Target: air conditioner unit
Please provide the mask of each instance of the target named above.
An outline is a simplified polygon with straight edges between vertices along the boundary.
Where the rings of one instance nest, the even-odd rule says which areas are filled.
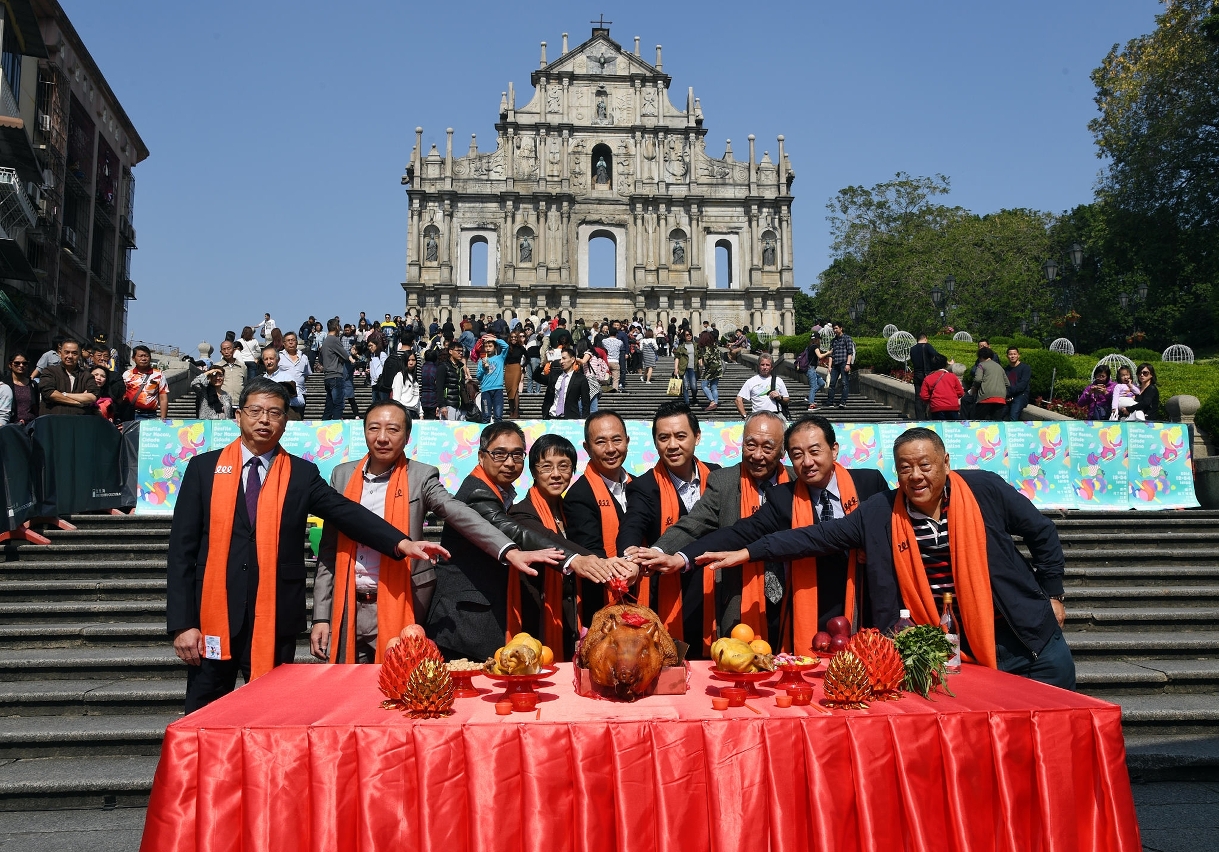
[[[39,112],[37,116],[38,125],[40,130],[45,132],[49,132],[51,128],[51,117],[43,113]]]
[[[43,196],[37,200],[38,215],[50,218],[52,207],[47,197]]]
[[[65,226],[63,231],[64,243],[70,249],[75,250],[76,246],[76,235],[74,229],[69,226]]]

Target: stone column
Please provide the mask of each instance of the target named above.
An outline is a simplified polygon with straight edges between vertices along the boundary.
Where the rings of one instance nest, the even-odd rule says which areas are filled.
[[[514,187],[515,168],[514,163],[515,129],[510,127],[507,130],[505,163],[506,173],[506,186],[511,191]]]
[[[570,219],[570,206],[567,201],[563,201],[561,207],[561,230],[560,230],[562,246],[561,269],[561,278],[570,282],[570,272],[571,264],[570,260],[571,238],[572,231]]]

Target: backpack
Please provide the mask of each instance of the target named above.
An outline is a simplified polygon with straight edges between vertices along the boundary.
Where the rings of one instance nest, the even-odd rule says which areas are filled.
[[[798,357],[795,365],[798,370],[806,373],[810,365],[810,351],[812,347],[811,346],[802,351]]]
[[[598,348],[594,348],[591,353],[589,361],[585,366],[585,370],[586,376],[595,380],[600,383],[608,382],[610,378],[610,373],[608,364],[602,354],[604,350]]]

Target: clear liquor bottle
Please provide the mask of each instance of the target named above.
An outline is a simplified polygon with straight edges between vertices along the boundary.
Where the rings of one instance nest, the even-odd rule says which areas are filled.
[[[895,623],[892,629],[893,636],[908,628],[916,625],[911,616],[910,610],[906,609],[902,609],[899,613],[899,618]]]
[[[943,610],[941,616],[940,623],[946,634],[952,650],[946,663],[946,670],[950,673],[959,673],[961,669],[960,637],[958,620],[953,611],[953,593],[945,593],[943,597]]]

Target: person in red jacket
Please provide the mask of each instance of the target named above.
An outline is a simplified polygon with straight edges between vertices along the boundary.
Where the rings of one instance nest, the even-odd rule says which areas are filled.
[[[932,420],[951,420],[958,419],[960,410],[960,401],[964,394],[963,386],[955,374],[947,368],[947,359],[942,354],[934,361],[936,369],[924,379],[920,391],[920,397],[927,404]]]

